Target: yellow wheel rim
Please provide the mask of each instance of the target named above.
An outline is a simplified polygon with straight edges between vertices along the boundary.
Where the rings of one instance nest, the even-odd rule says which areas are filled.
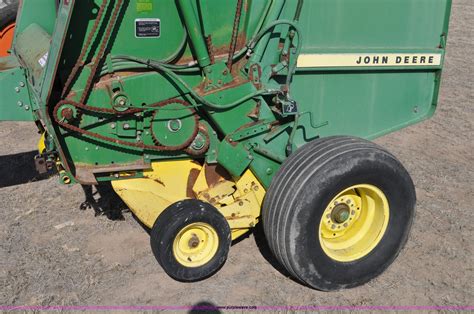
[[[378,245],[386,231],[389,220],[389,205],[385,194],[374,185],[363,185],[355,185],[339,193],[327,206],[321,219],[319,227],[319,238],[321,246],[326,254],[331,258],[340,262],[349,262],[357,260],[367,255]]]
[[[185,227],[178,233],[173,242],[173,254],[177,261],[182,265],[186,267],[199,267],[204,265],[210,261],[214,257],[218,250],[219,242],[218,234],[214,228],[208,224],[204,223],[194,223]]]

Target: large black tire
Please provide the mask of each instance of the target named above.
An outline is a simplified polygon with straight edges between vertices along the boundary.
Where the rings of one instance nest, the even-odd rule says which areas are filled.
[[[0,0],[0,32],[7,26],[12,24],[16,19],[18,8],[18,0]]]
[[[211,276],[223,266],[227,258],[231,243],[231,230],[225,218],[216,208],[209,204],[196,200],[185,200],[176,203],[167,208],[157,219],[151,231],[151,247],[156,259],[168,275],[177,280],[185,282],[193,282],[205,279]],[[183,265],[176,256],[174,250],[174,242],[183,229],[195,224],[210,227],[215,231],[215,235],[218,243],[216,252],[210,255],[211,258],[205,264],[197,266]]]
[[[366,283],[383,272],[397,257],[407,240],[414,216],[416,197],[413,183],[408,173],[397,159],[391,154],[373,143],[353,137],[330,137],[309,143],[294,153],[283,165],[273,180],[265,199],[262,214],[264,231],[271,250],[280,263],[297,279],[311,287],[321,290],[330,291],[353,287]],[[328,215],[324,214],[340,191],[362,184],[374,186],[384,193],[390,209],[384,233],[380,230],[379,243],[362,257],[348,262],[335,259],[324,250],[321,238],[321,226]]]

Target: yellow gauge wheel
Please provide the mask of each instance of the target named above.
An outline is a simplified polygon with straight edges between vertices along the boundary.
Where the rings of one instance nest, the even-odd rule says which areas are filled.
[[[388,226],[390,210],[387,198],[383,192],[378,188],[372,185],[363,184],[353,186],[341,192],[335,197],[331,201],[327,206],[320,221],[319,230],[319,241],[324,252],[332,259],[341,262],[351,262],[362,258],[370,253],[380,242]]]
[[[215,229],[207,223],[192,223],[179,231],[173,242],[173,254],[177,261],[177,262],[186,267],[194,268],[202,266],[210,262],[217,252],[219,247],[219,237]]]

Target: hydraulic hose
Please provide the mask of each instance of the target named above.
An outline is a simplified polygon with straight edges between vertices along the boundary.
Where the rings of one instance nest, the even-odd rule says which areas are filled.
[[[303,41],[302,34],[298,25],[294,21],[286,20],[278,20],[269,24],[252,39],[247,46],[249,49],[249,51],[253,51],[253,50],[261,39],[271,30],[275,27],[279,25],[288,25],[294,29],[298,37],[298,43],[295,51],[295,55],[298,56],[302,49],[302,45]],[[288,72],[286,83],[288,86],[291,82],[291,79],[296,69],[297,62],[293,62],[289,67]]]
[[[149,59],[143,59],[130,56],[112,56],[112,65],[114,71],[130,69],[153,69],[165,74],[183,86],[197,102],[208,107],[219,110],[230,109],[252,98],[265,95],[272,95],[280,93],[282,91],[269,89],[254,92],[234,102],[225,105],[215,104],[208,101],[191,88],[183,79],[176,74],[176,72],[193,72],[200,71],[200,68],[193,65],[176,65],[167,63],[170,58],[162,61],[158,61]],[[302,34],[299,27],[295,22],[299,17],[303,4],[303,0],[299,0],[297,10],[294,21],[288,20],[277,20],[269,24],[257,33],[246,46],[246,48],[236,53],[233,58],[237,59],[241,56],[243,51],[248,50],[253,51],[262,38],[271,30],[278,25],[288,25],[293,28],[298,38],[297,46],[294,54],[299,55],[302,48]],[[296,69],[297,63],[293,62],[289,66],[286,84],[289,85],[292,77]],[[106,67],[104,67],[101,74],[108,73]]]
[[[247,95],[231,103],[222,105],[220,104],[215,104],[210,102],[204,98],[195,91],[180,77],[172,70],[165,65],[155,61],[151,60],[146,60],[138,58],[127,56],[115,56],[115,59],[119,59],[131,61],[143,64],[154,69],[159,71],[165,74],[174,80],[179,83],[188,91],[195,101],[205,106],[218,110],[223,110],[233,108],[246,101],[253,98],[266,95],[272,95],[277,94],[282,92],[279,90],[261,90]]]

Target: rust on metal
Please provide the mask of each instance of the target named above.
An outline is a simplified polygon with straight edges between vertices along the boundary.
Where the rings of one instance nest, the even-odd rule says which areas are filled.
[[[193,141],[199,131],[199,126],[197,122],[192,138],[191,136],[186,142],[181,145],[177,146],[151,145],[144,144],[143,142],[131,142],[102,135],[73,125],[60,120],[58,116],[58,111],[61,106],[66,104],[71,105],[79,109],[99,113],[112,114],[116,115],[117,113],[114,109],[108,108],[96,107],[85,105],[85,104],[66,99],[58,103],[54,109],[53,113],[53,117],[58,125],[64,128],[74,132],[107,142],[116,144],[145,150],[158,151],[178,151],[187,148]],[[151,105],[151,107],[162,107],[174,103],[180,103],[186,106],[191,107],[189,103],[180,99],[171,99]],[[137,108],[135,109],[130,109],[120,114],[124,115],[141,112],[145,109]],[[194,119],[198,119],[197,114]],[[194,109],[190,108],[194,111]]]
[[[16,67],[19,65],[15,60],[14,58],[10,58],[6,57],[8,58],[1,58],[0,61],[0,71],[4,71],[15,68]]]
[[[118,0],[115,4],[113,12],[108,25],[106,31],[104,38],[100,45],[98,53],[96,57],[93,61],[93,66],[91,70],[91,74],[89,76],[87,80],[86,86],[81,97],[80,102],[85,103],[88,97],[90,90],[92,87],[98,68],[101,63],[101,61],[104,57],[106,49],[113,31],[116,26],[116,22],[124,0]]]
[[[247,116],[250,118],[254,119],[258,119],[260,115],[261,102],[259,101],[258,101],[256,106],[251,110]]]
[[[200,96],[207,96],[213,94],[232,88],[237,87],[244,84],[249,82],[249,80],[241,76],[236,76],[232,81],[226,84],[225,84],[218,88],[210,90],[205,90],[206,84],[205,82],[201,83],[195,90]]]
[[[196,196],[193,190],[193,188],[199,176],[200,172],[200,170],[193,168],[192,170],[191,168],[188,178],[186,188],[186,196],[190,198],[195,198]]]
[[[75,172],[75,177],[81,184],[90,185],[96,185],[97,181],[95,175],[95,174],[110,173],[119,173],[125,171],[140,171],[152,168],[151,167],[151,164],[143,160],[139,160],[132,163],[117,164],[105,166],[93,166],[89,164],[83,164],[79,163],[75,164],[76,174]]]
[[[234,60],[233,60],[235,53],[236,50],[238,37],[240,22],[242,14],[243,4],[243,0],[237,0],[237,4],[236,15],[235,15],[231,41],[229,49],[229,53],[227,65],[229,72],[232,72],[232,69]]]
[[[206,37],[206,43],[210,59],[212,65],[213,64],[215,63],[214,51],[214,48],[212,42],[212,36],[210,35]]]
[[[73,114],[74,114],[72,109],[70,108],[65,108],[61,110],[61,115],[64,119],[69,120],[71,120],[73,118]]]
[[[227,171],[220,165],[219,164],[213,165],[206,164],[205,167],[205,176],[207,185],[211,188],[222,182],[227,181],[233,181],[233,179]]]
[[[92,28],[88,36],[79,56],[77,61],[72,70],[64,86],[61,97],[63,98],[69,90],[72,83],[75,79],[79,70],[84,66],[84,59],[89,48],[96,33],[100,23],[104,14],[107,3],[107,0],[103,0],[96,18]]]
[[[198,134],[201,133],[205,138],[205,142],[204,146],[200,149],[196,150],[191,147],[192,143],[191,142],[190,146],[184,149],[185,150],[183,151],[192,156],[200,156],[204,154],[209,150],[211,142],[210,138],[209,133],[206,126],[200,123],[199,124],[198,130]],[[197,137],[197,136],[198,135],[194,136]]]
[[[225,216],[226,220],[237,220],[246,218],[251,219],[252,219],[256,218],[251,215],[240,215],[240,212],[236,212],[238,213],[233,213],[229,216]]]

